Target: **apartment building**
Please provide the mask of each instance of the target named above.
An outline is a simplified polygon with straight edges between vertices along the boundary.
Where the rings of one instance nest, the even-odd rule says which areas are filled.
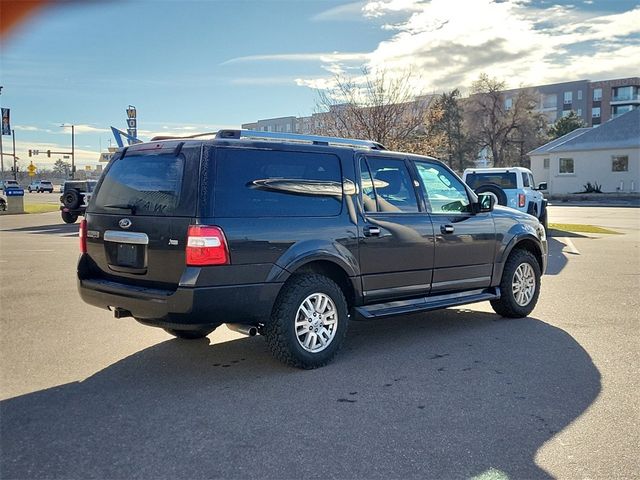
[[[587,126],[596,126],[640,106],[640,77],[627,78],[598,81],[582,80],[535,86],[525,88],[538,92],[539,96],[538,110],[546,116],[550,124],[573,111],[584,120]],[[316,113],[310,116],[304,117],[291,116],[259,120],[255,122],[242,124],[243,129],[274,132],[299,133],[309,133],[322,124],[322,116],[327,113]],[[524,88],[504,90],[505,107],[510,108],[514,99]]]
[[[538,110],[546,116],[550,124],[561,118],[573,111],[584,120],[587,126],[596,126],[640,106],[640,77],[597,81],[583,80],[535,86],[526,88],[539,93],[539,99]],[[509,108],[515,98],[524,88],[505,90],[505,107]]]

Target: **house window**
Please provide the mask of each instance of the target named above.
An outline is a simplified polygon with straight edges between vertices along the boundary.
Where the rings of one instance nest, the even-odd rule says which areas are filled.
[[[593,101],[601,101],[602,97],[602,88],[595,88],[593,91]]]
[[[582,90],[578,90],[577,93],[577,98],[578,100],[582,100]]]
[[[612,117],[614,118],[622,114],[630,111],[633,110],[633,105],[620,105],[618,106],[613,106],[612,109]]]
[[[599,107],[593,107],[592,110],[592,118],[599,118],[601,115],[601,108]]]
[[[571,104],[572,102],[572,92],[570,91],[568,92],[564,92],[564,104]]]
[[[543,168],[545,169],[549,169],[550,161],[550,159],[548,158],[544,158],[543,161]]]
[[[563,111],[562,112],[562,116],[563,118],[569,116],[572,112],[572,110],[565,110]]]
[[[582,109],[580,108],[579,107],[576,111],[576,113],[578,116],[582,116]]]
[[[556,108],[557,106],[557,95],[555,94],[542,94],[542,108],[545,109],[549,109]]]
[[[617,156],[613,155],[612,158],[612,172],[628,172],[628,156],[624,155],[625,156]]]
[[[559,173],[562,174],[573,174],[574,172],[574,160],[571,158],[560,158],[559,161]]]
[[[510,110],[512,107],[513,103],[513,99],[511,98],[506,98],[504,102],[505,106],[505,110]]]
[[[618,87],[613,89],[613,101],[627,101],[633,99],[633,86],[625,86],[623,87]]]

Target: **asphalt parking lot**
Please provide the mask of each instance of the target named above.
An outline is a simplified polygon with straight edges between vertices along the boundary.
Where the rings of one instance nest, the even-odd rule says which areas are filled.
[[[537,308],[527,319],[507,320],[497,317],[486,303],[381,321],[352,323],[344,349],[330,366],[312,371],[291,370],[272,359],[262,338],[246,338],[221,327],[203,341],[185,341],[83,304],[76,293],[77,225],[63,225],[58,212],[0,217],[0,311],[1,315],[0,478],[492,478],[637,478],[640,466],[639,324],[640,320],[640,208],[550,207],[550,222],[587,223],[615,229],[620,235],[564,234],[550,239],[550,261]]]

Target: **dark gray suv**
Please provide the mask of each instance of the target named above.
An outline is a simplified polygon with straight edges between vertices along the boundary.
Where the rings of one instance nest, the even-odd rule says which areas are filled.
[[[207,139],[205,135],[186,138],[163,138],[125,148],[111,160],[92,196],[80,228],[82,253],[78,267],[78,290],[87,303],[113,311],[116,318],[131,317],[144,324],[161,327],[174,336],[186,339],[202,338],[223,323],[242,333],[264,335],[273,354],[288,364],[306,369],[325,365],[342,345],[350,320],[381,318],[488,300],[500,316],[525,317],[536,305],[547,257],[546,233],[536,217],[507,208],[495,207],[490,196],[477,195],[444,164],[432,158],[388,151],[375,142],[335,138],[232,130],[224,130]]]

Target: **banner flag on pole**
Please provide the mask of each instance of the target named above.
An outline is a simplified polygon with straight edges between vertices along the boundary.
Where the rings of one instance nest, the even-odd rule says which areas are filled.
[[[10,109],[8,108],[3,108],[1,109],[2,117],[2,129],[1,134],[4,135],[11,135],[10,116]]]

